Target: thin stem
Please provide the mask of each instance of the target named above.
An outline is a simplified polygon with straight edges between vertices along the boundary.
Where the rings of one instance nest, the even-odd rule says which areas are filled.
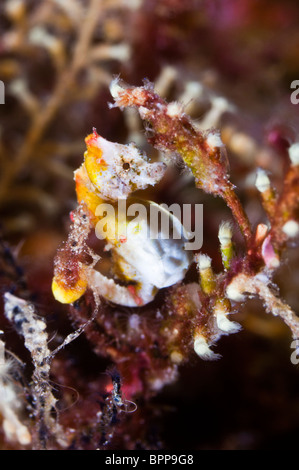
[[[249,248],[252,238],[252,233],[250,224],[249,220],[239,199],[235,192],[231,183],[224,189],[226,190],[222,192],[222,196],[225,201],[227,205],[230,209],[237,223],[246,242],[247,248]]]
[[[243,301],[243,294],[247,293],[256,295],[263,301],[266,311],[276,316],[280,316],[282,319],[290,329],[294,339],[299,339],[299,318],[292,309],[288,305],[275,295],[268,285],[267,280],[257,276],[253,277],[246,274],[241,273],[235,277],[229,286],[228,289],[232,292],[240,294]]]

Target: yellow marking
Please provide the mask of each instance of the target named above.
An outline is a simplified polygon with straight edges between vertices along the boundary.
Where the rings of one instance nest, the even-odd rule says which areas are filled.
[[[55,276],[52,282],[52,291],[55,299],[61,303],[67,304],[75,302],[78,299],[84,294],[87,288],[87,280],[84,278],[80,278],[77,282],[74,287],[67,287],[65,281],[59,281]]]

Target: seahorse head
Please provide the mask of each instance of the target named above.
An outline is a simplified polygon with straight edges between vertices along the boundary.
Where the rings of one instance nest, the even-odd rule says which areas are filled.
[[[119,198],[127,198],[130,193],[138,189],[143,189],[150,185],[156,184],[163,176],[166,168],[166,164],[159,162],[151,163],[147,161],[146,157],[138,150],[134,144],[124,145],[107,141],[97,133],[94,129],[92,134],[88,135],[85,140],[87,147],[85,154],[85,166],[89,179],[96,188],[100,195],[105,199],[116,200]]]

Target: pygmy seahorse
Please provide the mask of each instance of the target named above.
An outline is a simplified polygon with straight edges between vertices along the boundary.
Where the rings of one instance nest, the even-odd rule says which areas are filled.
[[[72,259],[66,261],[67,267],[63,266],[63,260],[56,259],[52,290],[55,298],[62,303],[72,303],[82,296],[88,287],[102,297],[117,304],[133,307],[144,305],[153,300],[158,289],[170,286],[182,280],[192,260],[192,254],[183,248],[188,236],[180,220],[168,211],[152,201],[135,199],[130,196],[136,190],[144,189],[149,185],[155,185],[163,176],[167,166],[161,162],[150,163],[134,144],[124,145],[110,142],[99,135],[94,128],[93,133],[85,138],[87,148],[82,166],[74,172],[78,204],[87,210],[90,225],[95,229],[95,234],[106,242],[106,250],[110,250],[114,267],[114,278],[108,278],[95,268],[95,263],[90,265],[82,260],[76,264],[76,270],[72,266]],[[153,209],[159,210],[169,223],[173,232],[182,236],[166,236],[159,229],[154,238],[149,230],[149,214],[153,214]],[[146,211],[140,211],[138,218],[128,217],[127,213],[120,213],[119,206],[123,206],[125,202],[126,208],[129,203],[135,207],[144,207]],[[90,232],[87,228],[84,237]],[[76,253],[76,247],[70,251]],[[73,241],[72,246],[78,243]]]

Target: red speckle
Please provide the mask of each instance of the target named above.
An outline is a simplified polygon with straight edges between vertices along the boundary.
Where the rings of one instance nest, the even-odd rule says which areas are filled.
[[[127,242],[127,237],[123,235],[121,235],[120,238],[120,242],[123,243]]]
[[[75,223],[74,222],[74,216],[73,212],[69,212],[71,213],[69,214],[71,222]]]
[[[294,140],[293,130],[283,125],[274,126],[268,131],[266,136],[267,142],[270,145],[279,152],[282,153],[286,152],[289,147]]]
[[[136,304],[140,306],[143,305],[143,302],[141,298],[137,295],[136,291],[136,287],[133,285],[129,285],[128,288],[129,291],[134,298],[134,299],[136,303]]]
[[[99,137],[99,133],[98,135],[96,128],[93,128],[93,133],[88,135],[85,140],[87,146],[92,146],[92,145],[96,146],[97,144],[97,138]]]
[[[93,134],[96,139],[99,135],[97,132],[96,128],[94,126],[93,129]]]

